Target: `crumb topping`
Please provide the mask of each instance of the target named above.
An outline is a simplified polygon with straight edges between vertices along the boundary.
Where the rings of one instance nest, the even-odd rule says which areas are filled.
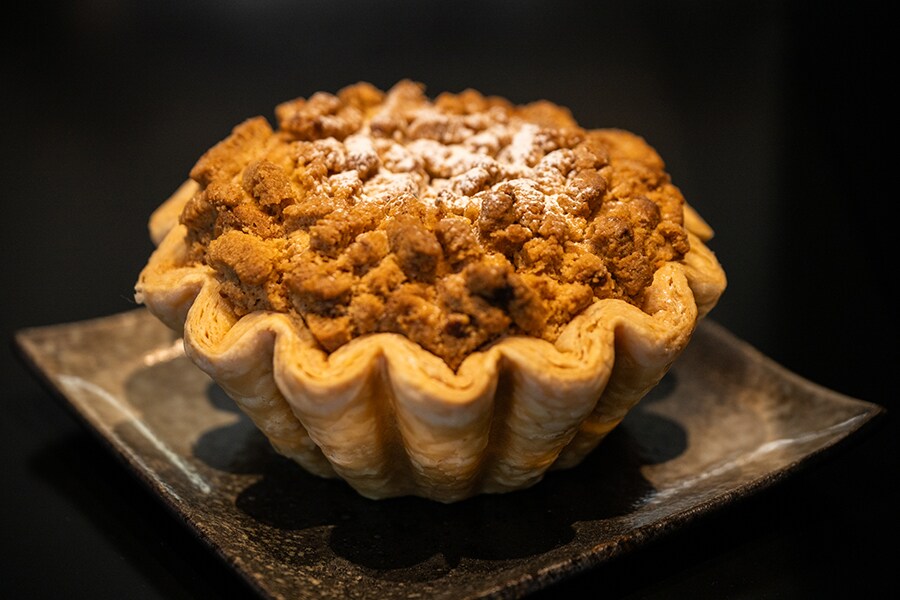
[[[380,332],[400,333],[443,359],[454,369],[472,352],[505,335],[521,334],[553,341],[572,318],[598,299],[617,298],[639,306],[656,270],[665,262],[681,260],[690,247],[683,226],[683,197],[671,181],[658,154],[639,137],[621,130],[584,130],[566,109],[546,101],[521,106],[471,90],[427,98],[422,85],[404,80],[385,93],[366,83],[286,102],[276,107],[277,130],[262,117],[248,119],[202,156],[189,174],[201,188],[187,203],[180,218],[188,230],[189,257],[212,268],[237,316],[260,310],[297,313],[325,351],[331,352],[358,336]]]

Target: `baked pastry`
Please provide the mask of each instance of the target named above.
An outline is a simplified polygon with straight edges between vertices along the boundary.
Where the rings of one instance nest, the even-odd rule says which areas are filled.
[[[715,304],[726,286],[723,270],[705,243],[713,234],[672,183],[658,154],[638,136],[618,129],[581,129],[567,110],[545,100],[521,106],[471,90],[429,98],[420,84],[403,80],[386,92],[364,83],[276,106],[277,129],[261,117],[246,120],[200,158],[187,180],[150,218],[150,235],[157,246],[136,283],[136,299],[183,336],[187,355],[234,399],[280,452],[316,475],[342,478],[367,498],[417,495],[448,503],[477,494],[510,491],[536,484],[549,469],[576,466],[661,378],[688,343],[696,324]]]

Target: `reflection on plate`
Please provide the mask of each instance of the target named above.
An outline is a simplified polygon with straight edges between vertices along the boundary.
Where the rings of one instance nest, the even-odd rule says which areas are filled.
[[[522,596],[628,551],[736,499],[769,486],[842,441],[884,412],[880,406],[843,396],[793,375],[709,320],[702,323],[688,349],[660,384],[580,467],[550,474],[534,488],[505,495],[482,496],[449,506],[411,497],[373,502],[359,496],[340,481],[315,478],[273,452],[265,439],[214,384],[185,358],[178,338],[142,309],[97,320],[23,330],[16,337],[24,356],[88,425],[208,544],[266,598],[414,597],[453,598]]]

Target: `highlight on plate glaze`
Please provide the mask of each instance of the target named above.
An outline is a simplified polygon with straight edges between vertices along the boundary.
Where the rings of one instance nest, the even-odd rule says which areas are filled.
[[[98,385],[75,375],[58,375],[59,384],[68,392],[75,395],[87,394],[91,398],[102,402],[108,409],[112,409],[119,417],[110,422],[110,426],[105,428],[107,436],[118,437],[114,427],[124,423],[129,424],[168,460],[175,468],[179,470],[196,489],[205,495],[212,491],[210,484],[189,464],[163,441],[149,428],[141,417],[133,411],[127,403]],[[139,452],[135,451],[129,454],[148,474],[155,472],[146,463]],[[91,415],[99,422],[103,421],[94,402],[81,403],[84,409],[95,414]],[[160,484],[166,487],[171,494],[178,496],[174,489],[160,477],[155,477]],[[121,445],[127,447],[127,443],[119,439]]]

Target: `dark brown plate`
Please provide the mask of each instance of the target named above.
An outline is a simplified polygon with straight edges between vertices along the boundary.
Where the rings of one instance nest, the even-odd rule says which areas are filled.
[[[116,454],[220,556],[267,598],[469,598],[521,596],[620,555],[735,500],[772,485],[853,434],[885,411],[880,406],[840,395],[790,373],[708,319],[671,372],[582,465],[569,471],[553,473],[531,490],[443,505],[415,498],[366,501],[341,482],[315,478],[273,452],[264,438],[215,385],[185,358],[178,338],[142,309],[95,320],[19,331],[16,339],[24,357]]]

